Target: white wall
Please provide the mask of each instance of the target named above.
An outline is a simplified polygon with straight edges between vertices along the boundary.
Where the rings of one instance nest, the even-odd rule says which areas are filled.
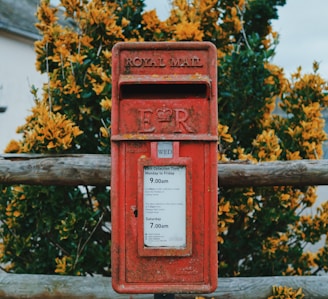
[[[30,85],[35,85],[41,91],[42,83],[46,82],[46,78],[36,71],[35,66],[36,55],[34,51],[33,41],[0,31],[0,87],[2,87],[0,91],[0,106],[7,106],[6,112],[0,114],[0,153],[2,153],[11,139],[19,139],[19,135],[15,133],[17,127],[25,123],[25,119],[34,103],[32,94],[30,92]]]

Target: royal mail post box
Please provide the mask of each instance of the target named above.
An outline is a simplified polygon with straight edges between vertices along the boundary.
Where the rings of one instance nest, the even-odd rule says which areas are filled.
[[[201,293],[214,291],[217,285],[217,82],[217,49],[209,42],[146,42],[144,43],[117,43],[113,49],[112,72],[112,153],[111,205],[112,221],[112,283],[115,290],[121,293]]]

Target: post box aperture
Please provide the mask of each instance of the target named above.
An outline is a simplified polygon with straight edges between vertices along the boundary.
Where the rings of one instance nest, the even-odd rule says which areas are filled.
[[[112,120],[112,165],[111,196],[112,222],[112,278],[114,290],[123,293],[198,293],[211,292],[216,288],[217,280],[217,106],[216,48],[209,42],[150,43],[119,43],[113,49]]]

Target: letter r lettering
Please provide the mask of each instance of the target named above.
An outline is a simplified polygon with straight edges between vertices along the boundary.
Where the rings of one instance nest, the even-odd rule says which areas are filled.
[[[186,121],[188,120],[189,116],[189,114],[187,110],[183,109],[174,109],[175,113],[175,133],[182,133],[182,132],[181,128],[183,127],[187,133],[193,133],[194,131],[194,129],[187,124]]]

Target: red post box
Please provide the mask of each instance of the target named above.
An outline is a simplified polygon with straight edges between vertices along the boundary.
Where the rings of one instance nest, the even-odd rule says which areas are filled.
[[[214,291],[217,285],[217,93],[217,54],[215,46],[206,42],[146,42],[144,43],[117,43],[113,49],[112,94],[112,164],[111,195],[112,223],[112,278],[113,288],[119,293],[202,293]]]

